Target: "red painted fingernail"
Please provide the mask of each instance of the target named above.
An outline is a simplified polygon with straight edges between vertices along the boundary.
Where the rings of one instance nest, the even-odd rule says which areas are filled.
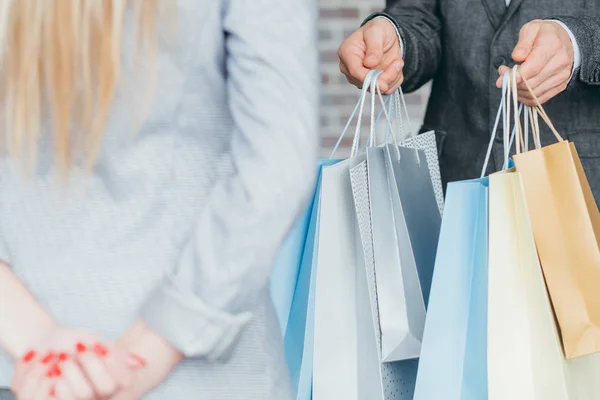
[[[35,358],[36,354],[37,353],[33,350],[29,350],[22,358],[23,362],[27,363],[31,361]]]
[[[99,357],[103,357],[107,355],[108,354],[108,350],[107,349],[104,345],[100,344],[96,344],[94,347],[95,354],[96,353]]]
[[[47,377],[60,377],[62,374],[62,372],[60,368],[56,363],[49,368],[47,373]]]
[[[65,361],[69,358],[68,354],[64,353],[59,353],[58,357],[59,361]]]
[[[51,387],[49,391],[49,397],[56,397],[56,392],[55,387]]]
[[[87,351],[87,346],[80,342],[79,341],[76,345],[76,350],[78,353],[82,353],[86,351]]]
[[[49,352],[42,358],[41,362],[44,364],[46,364],[53,360],[55,356],[53,352]]]
[[[131,359],[141,367],[145,367],[147,363],[145,359],[136,354],[130,353],[129,355]]]

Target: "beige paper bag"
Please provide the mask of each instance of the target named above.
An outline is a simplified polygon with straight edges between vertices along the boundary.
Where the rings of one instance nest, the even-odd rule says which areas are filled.
[[[571,399],[568,392],[568,376],[550,302],[539,262],[518,172],[508,171],[491,175],[489,179],[489,243],[488,328],[488,400],[564,400]]]
[[[541,265],[560,329],[565,356],[569,359],[600,351],[600,245],[600,214],[574,145],[560,137],[542,108],[538,106],[537,110],[550,127],[558,139],[558,143],[514,156],[515,167],[521,176]],[[539,147],[539,138],[535,142]]]
[[[512,169],[489,176],[489,253],[488,316],[488,398],[492,400],[583,400],[600,398],[600,353],[564,360],[554,315],[541,268],[530,219],[530,211],[527,206],[520,174]],[[535,145],[540,148],[539,129],[536,112],[531,112],[531,119]],[[516,136],[517,152],[527,151],[527,145],[520,146],[523,140],[519,119],[515,112],[515,124],[519,132]],[[510,114],[508,110],[505,122],[505,146],[509,143],[508,137]],[[513,85],[513,102],[516,110],[517,106],[515,74],[511,74]],[[505,108],[510,110],[510,101]]]

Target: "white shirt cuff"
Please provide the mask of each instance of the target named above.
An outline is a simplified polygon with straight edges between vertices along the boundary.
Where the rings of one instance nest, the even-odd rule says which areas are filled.
[[[390,22],[396,31],[396,32],[398,36],[399,42],[401,49],[401,53],[403,60],[404,58],[404,51],[403,40],[397,27],[395,23],[390,20],[391,19],[385,16],[378,16],[374,18],[376,19],[379,18],[383,18]]]
[[[581,53],[576,39],[574,35],[570,29],[562,22],[557,20],[548,20],[558,24],[565,29],[571,40],[573,47],[574,55],[573,68],[569,80],[571,80],[574,74],[575,70],[577,70],[581,65],[582,60],[581,59]]]

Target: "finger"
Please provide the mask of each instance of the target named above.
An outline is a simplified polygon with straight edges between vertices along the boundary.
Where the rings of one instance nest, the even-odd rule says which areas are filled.
[[[382,26],[377,24],[366,25],[363,32],[364,41],[366,46],[366,53],[364,61],[364,66],[367,68],[372,69],[378,66],[383,61],[386,33]]]
[[[541,22],[536,20],[526,24],[522,27],[519,33],[519,38],[518,42],[513,51],[512,56],[513,60],[519,63],[525,61],[532,51],[533,50],[535,41],[541,26]]]
[[[510,71],[510,68],[507,66],[501,65],[498,70],[499,76],[496,82],[496,87],[498,88],[502,88],[503,78],[504,74],[508,71]]]
[[[28,400],[32,399],[36,392],[42,380],[45,376],[47,369],[47,365],[41,364],[36,364],[26,375],[23,379],[21,388],[15,392],[19,395],[16,397],[20,400]]]
[[[344,75],[349,83],[350,83],[360,89],[362,89],[362,82],[352,77],[349,72],[346,66],[343,62],[340,62],[340,70]]]
[[[528,57],[525,59],[519,69],[521,75],[529,81],[537,75],[552,61],[554,66],[559,65],[571,66],[570,58],[566,51],[560,51],[564,47],[561,41],[557,36],[554,29],[541,30],[537,37],[532,50]]]
[[[563,89],[562,88],[557,86],[548,91],[538,99],[541,105],[545,104],[548,101],[563,91]]]
[[[108,357],[108,353],[103,355],[96,354],[92,352],[86,352],[77,356],[77,360],[81,368],[91,384],[95,393],[102,397],[107,397],[114,393],[117,389],[117,384],[107,369],[104,360]]]
[[[129,367],[135,370],[146,367],[147,363],[146,359],[134,353],[129,353],[127,357],[128,357],[128,363]]]
[[[29,371],[33,368],[34,364],[39,358],[35,351],[31,350],[24,355],[20,361],[16,363],[12,381],[11,384],[11,388],[15,393],[22,386],[24,377],[26,376]]]
[[[568,80],[571,74],[572,68],[567,55],[560,53],[548,60],[538,74],[527,80],[530,87],[534,90],[552,77],[556,76],[565,80]],[[520,88],[526,89],[527,85],[522,80],[517,80]]]
[[[55,384],[54,379],[47,378],[42,380],[34,396],[33,395],[33,400],[46,400],[56,398],[55,387],[54,389]]]
[[[83,400],[92,399],[91,395],[86,397],[75,396],[70,385],[63,379],[61,379],[56,382],[55,391],[57,400]]]
[[[530,91],[526,89],[518,89],[517,93],[519,99],[524,99],[533,100],[533,97]]]
[[[394,87],[397,83],[399,78],[403,75],[402,72],[404,65],[403,59],[395,59],[388,66],[380,76],[379,81],[379,87],[383,93],[388,94],[394,91]]]
[[[340,47],[338,51],[338,56],[340,61],[346,68],[344,74],[357,80],[362,83],[370,69],[364,66],[363,62],[365,55],[365,46],[363,37],[361,32],[356,32],[345,40]]]
[[[341,67],[340,69],[344,75],[348,78],[350,78],[359,83],[358,87],[362,86],[362,83],[370,70],[364,67],[362,63],[362,58],[358,56],[345,56],[340,58],[341,61],[340,66],[342,65],[346,68],[342,69]]]
[[[546,47],[540,46],[535,48],[525,62],[520,66],[519,71],[520,75],[529,81],[534,79],[536,76],[540,75],[544,68],[553,57],[552,53]],[[538,82],[544,79],[544,75],[542,75],[536,79]],[[517,83],[521,83],[521,79],[517,79]]]
[[[390,85],[387,91],[383,92],[384,94],[389,95],[394,93],[400,87],[403,82],[404,78],[403,74],[400,74],[396,80],[390,84]]]
[[[526,105],[531,106],[537,106],[537,102],[533,97],[529,91],[518,91],[517,98],[518,96],[518,101]]]
[[[93,398],[94,394],[94,390],[93,387],[77,363],[73,360],[69,359],[62,364],[62,373],[63,379],[60,381],[65,383],[71,396],[78,399],[86,399]],[[59,388],[57,383],[57,397],[62,400],[62,398],[59,393]]]
[[[130,362],[129,357],[126,352],[117,352],[115,351],[108,354],[104,359],[104,363],[106,370],[117,387],[122,388],[129,388],[133,383],[133,369],[138,368],[138,363],[132,364]]]
[[[404,80],[404,78],[403,74],[400,74],[396,80],[396,81],[392,83],[389,89],[386,93],[388,95],[389,95],[393,93],[399,89],[402,84]]]
[[[545,103],[563,91],[564,91],[564,86],[555,86],[544,93],[540,97],[536,96],[539,103],[543,105]],[[531,97],[524,97],[526,96],[520,97],[519,95],[519,101],[527,105],[533,106],[537,106],[537,102]]]
[[[14,392],[17,392],[22,386],[24,382],[25,377],[32,369],[36,365],[47,365],[52,362],[55,356],[53,352],[48,352],[41,354],[36,353],[36,352],[32,350],[27,352],[17,364],[15,368],[15,371],[11,385]]]
[[[569,76],[562,72],[551,76],[544,81],[533,90],[533,92],[537,98],[540,98],[550,91],[556,88],[561,92],[565,90],[567,86]],[[521,90],[529,92],[528,88],[521,88]]]
[[[362,89],[362,83],[355,80],[351,78],[346,76],[346,80],[351,84],[355,86],[359,89]]]
[[[571,75],[571,70],[565,66],[563,61],[552,59],[542,71],[528,82],[531,89],[537,98],[542,96],[555,87],[561,88],[560,91],[565,90]],[[529,92],[527,85],[523,82],[518,85],[518,90],[521,92]],[[523,93],[522,97],[534,99],[532,95]]]

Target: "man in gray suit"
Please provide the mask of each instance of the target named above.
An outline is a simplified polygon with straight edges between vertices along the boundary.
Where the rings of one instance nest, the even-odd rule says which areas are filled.
[[[386,9],[369,17],[363,26],[344,41],[340,48],[340,68],[350,82],[360,87],[369,68],[385,69],[380,85],[383,91],[390,93],[400,86],[407,92],[414,91],[433,78],[433,84],[422,131],[436,130],[439,146],[443,182],[477,177],[481,168],[501,96],[499,75],[516,62],[521,64],[521,70],[561,134],[575,143],[596,198],[600,199],[600,0],[397,0],[388,2]],[[501,132],[497,133],[490,170],[501,168],[503,155]],[[534,103],[523,83],[519,82],[519,100],[527,104]],[[543,128],[542,142],[549,143],[554,138]]]

